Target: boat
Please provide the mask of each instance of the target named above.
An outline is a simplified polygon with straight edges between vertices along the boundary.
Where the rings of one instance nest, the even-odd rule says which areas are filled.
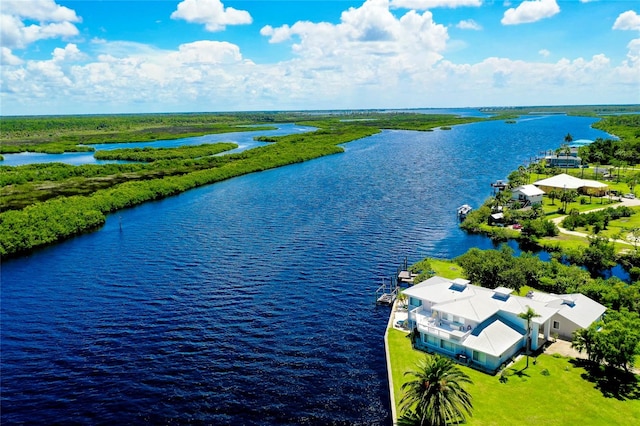
[[[457,212],[458,216],[461,220],[465,218],[469,212],[470,212],[474,209],[470,206],[471,205],[465,204],[457,208]]]

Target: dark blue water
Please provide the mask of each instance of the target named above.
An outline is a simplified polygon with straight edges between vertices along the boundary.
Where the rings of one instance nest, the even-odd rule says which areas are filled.
[[[238,147],[225,153],[233,153],[267,144],[263,142],[255,141],[254,136],[276,136],[313,131],[314,127],[302,126],[291,123],[275,124],[277,129],[216,134],[173,140],[164,140],[152,142],[137,142],[88,145],[97,150],[111,150],[129,148],[141,148],[145,147],[158,148],[172,148],[185,145],[198,145],[207,143],[228,142],[236,143]],[[0,161],[0,165],[9,166],[16,166],[28,164],[57,162],[74,165],[91,164],[124,163],[123,161],[98,160],[94,158],[93,152],[76,152],[57,154],[51,154],[26,152],[15,154],[3,154],[4,160]]]
[[[492,248],[487,238],[466,235],[457,228],[456,207],[466,202],[478,206],[490,192],[490,182],[503,177],[538,151],[557,147],[569,131],[574,137],[595,139],[607,135],[589,128],[592,119],[552,115],[510,124],[495,122],[460,126],[448,131],[423,132],[389,131],[347,144],[345,153],[265,172],[244,176],[116,213],[98,231],[1,264],[1,332],[2,424],[30,423],[171,424],[194,423],[246,425],[283,424],[390,424],[390,411],[383,341],[389,310],[374,305],[374,291],[382,278],[390,276],[406,256],[411,263],[424,257],[455,257],[471,247]]]

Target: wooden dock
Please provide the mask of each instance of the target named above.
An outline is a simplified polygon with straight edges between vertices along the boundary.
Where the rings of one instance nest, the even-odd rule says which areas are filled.
[[[376,304],[381,305],[392,305],[395,301],[397,297],[399,289],[397,283],[397,279],[391,279],[388,283],[385,279],[376,291]]]
[[[404,283],[409,285],[413,285],[414,283],[414,279],[419,275],[406,270],[400,270],[398,274],[398,278],[399,282]]]
[[[383,293],[378,298],[376,303],[378,304],[391,305],[394,303],[396,296],[392,293]]]
[[[392,276],[388,281],[383,278],[382,283],[375,292],[376,304],[381,305],[393,305],[401,290],[401,286],[406,287],[414,284],[414,278],[418,275],[409,271],[408,261],[406,257],[403,263],[398,267],[395,276]]]

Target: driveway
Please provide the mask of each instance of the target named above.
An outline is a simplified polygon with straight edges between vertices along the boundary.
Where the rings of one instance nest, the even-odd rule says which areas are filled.
[[[568,230],[559,225],[566,216],[566,215],[551,219],[551,220],[558,228],[560,232],[568,235],[572,235],[584,238],[586,238],[590,235],[586,233]],[[629,207],[635,207],[640,206],[640,199],[630,199],[622,198],[620,203],[607,205],[600,208],[589,210],[589,212],[593,212],[605,209],[609,207],[617,207],[623,205]],[[612,240],[618,243],[633,246],[633,243],[626,240]]]
[[[568,357],[575,358],[587,359],[586,353],[580,353],[576,350],[571,347],[571,342],[563,340],[558,339],[550,345],[545,349],[544,353],[549,355],[558,354]]]

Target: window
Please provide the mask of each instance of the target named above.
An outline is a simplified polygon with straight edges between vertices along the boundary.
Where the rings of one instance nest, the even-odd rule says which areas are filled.
[[[559,329],[560,327],[560,323],[557,321],[553,321],[553,326],[552,324],[553,329]]]
[[[441,340],[441,348],[449,352],[454,352],[455,350],[455,346],[454,344],[450,342],[445,340]]]
[[[481,352],[475,351],[474,349],[473,353],[472,358],[473,356],[473,361],[480,363],[485,363],[486,361],[486,354]]]
[[[420,306],[422,305],[422,301],[419,299],[412,297],[410,297],[410,299],[409,304],[412,306]]]

